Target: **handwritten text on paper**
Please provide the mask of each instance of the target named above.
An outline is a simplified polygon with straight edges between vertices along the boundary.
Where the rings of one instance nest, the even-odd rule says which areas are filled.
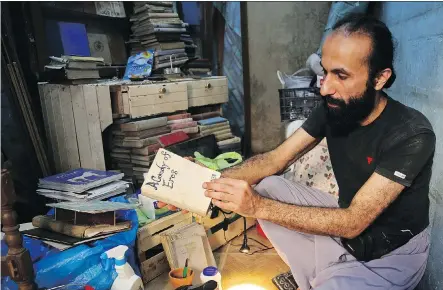
[[[167,161],[171,159],[172,156],[168,153],[168,152],[164,151],[159,152],[163,155],[163,159],[161,160],[161,164],[157,163],[156,163],[151,166],[156,166],[160,169],[158,173],[149,177],[151,179],[145,184],[153,187],[157,191],[159,186],[166,187],[173,189],[175,179],[179,173],[177,170],[171,169],[169,165],[168,167]],[[170,172],[170,175],[165,173]]]

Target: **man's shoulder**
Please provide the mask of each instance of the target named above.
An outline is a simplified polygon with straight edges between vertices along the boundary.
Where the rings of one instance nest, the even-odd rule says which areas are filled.
[[[415,138],[419,135],[423,135],[435,136],[431,123],[425,115],[419,111],[400,102],[392,99],[390,99],[390,106],[389,115],[387,121],[385,134],[387,143],[392,146],[402,143],[411,138]]]
[[[389,121],[391,126],[389,126],[391,133],[395,133],[397,131],[402,134],[409,133],[413,135],[423,133],[433,133],[433,129],[431,124],[427,117],[421,112],[398,101],[391,99],[390,101],[392,106],[390,112]]]

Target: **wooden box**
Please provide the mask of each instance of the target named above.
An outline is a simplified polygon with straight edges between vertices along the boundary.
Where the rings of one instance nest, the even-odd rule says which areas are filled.
[[[189,107],[205,106],[205,105],[225,103],[228,102],[228,91],[227,78],[223,76],[219,77],[215,77],[207,78],[200,80],[186,81]]]
[[[137,253],[139,260],[143,283],[145,284],[165,272],[169,270],[169,265],[164,251],[161,252],[152,256],[149,253],[151,249],[161,244],[160,234],[170,230],[192,223],[192,215],[189,213],[184,214],[179,212],[159,219],[139,229],[137,233]]]
[[[141,117],[150,116],[162,113],[171,113],[176,111],[188,109],[187,87],[185,83],[181,82],[172,82],[168,83],[147,84],[133,85],[120,85],[112,87],[113,102],[113,113],[117,115],[128,115],[133,118],[137,118]]]

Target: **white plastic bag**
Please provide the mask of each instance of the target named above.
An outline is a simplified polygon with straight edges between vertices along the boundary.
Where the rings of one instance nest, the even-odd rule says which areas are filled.
[[[290,75],[285,74],[287,73],[282,73],[281,71],[277,71],[277,76],[282,85],[282,88],[285,89],[303,88],[307,88],[309,87],[313,77],[311,76],[299,76],[297,75],[303,72],[310,72],[310,68],[303,68]]]

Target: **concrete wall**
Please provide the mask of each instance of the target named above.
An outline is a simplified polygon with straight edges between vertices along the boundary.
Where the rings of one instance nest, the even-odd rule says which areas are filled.
[[[273,149],[282,142],[283,138],[279,103],[278,90],[281,86],[277,78],[276,71],[280,70],[287,73],[292,73],[305,66],[306,58],[318,49],[329,12],[330,3],[326,2],[247,2],[248,24],[251,98],[252,148],[253,153],[263,152]]]
[[[397,79],[393,86],[387,91],[390,96],[420,111],[427,116],[432,124],[437,137],[437,144],[434,162],[430,196],[431,200],[431,221],[433,225],[431,251],[426,273],[419,289],[443,289],[443,21],[443,2],[384,2],[380,4],[378,13],[381,20],[388,25],[397,41],[397,49],[394,67],[397,71]]]

